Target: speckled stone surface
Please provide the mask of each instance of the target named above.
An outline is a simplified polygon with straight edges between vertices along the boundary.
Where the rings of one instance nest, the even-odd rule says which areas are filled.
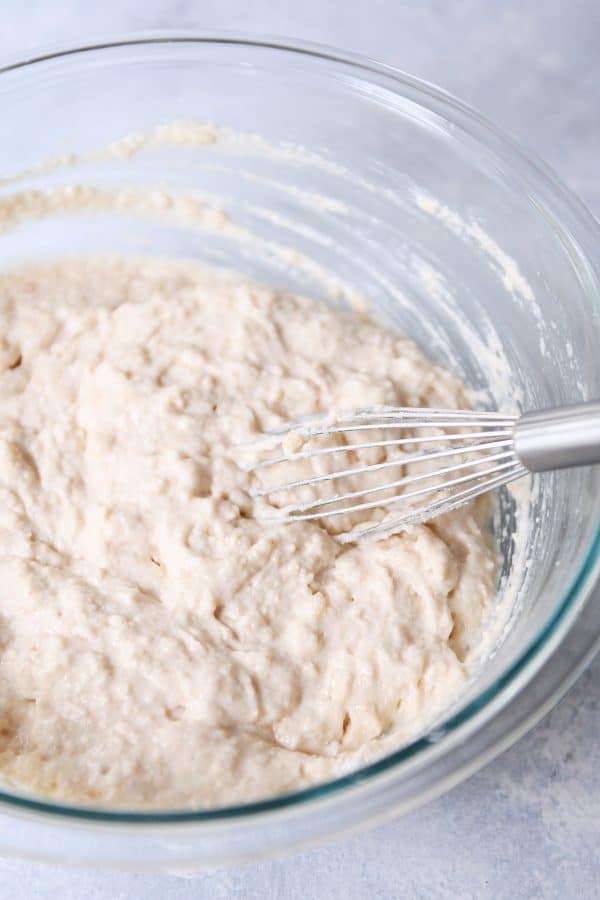
[[[598,658],[559,706],[527,737],[477,775],[420,811],[355,838],[288,859],[196,876],[192,879],[79,871],[0,858],[0,898],[159,900],[240,898],[244,900],[294,900],[436,898],[552,898],[590,900],[600,894],[600,662]],[[132,0],[105,0],[97,5],[77,0],[4,0],[0,6],[0,58],[22,56],[43,45],[75,42],[148,29],[235,29],[285,35],[332,44],[386,61],[438,84],[470,102],[550,163],[600,217],[600,3],[596,0],[422,0]]]

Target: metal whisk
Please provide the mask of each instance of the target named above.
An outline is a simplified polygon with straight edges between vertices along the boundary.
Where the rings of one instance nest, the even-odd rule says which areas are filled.
[[[243,467],[250,472],[273,475],[284,464],[301,463],[312,470],[306,477],[263,484],[251,491],[253,497],[271,501],[257,510],[256,517],[276,523],[350,516],[348,529],[338,536],[342,541],[385,533],[435,518],[472,500],[478,496],[534,472],[600,463],[600,401],[513,416],[492,412],[386,407],[362,409],[334,416],[323,415],[288,424],[264,435],[272,456],[256,460]],[[376,452],[385,451],[384,461],[343,465],[344,455]],[[370,510],[382,510],[383,521],[356,523],[356,516]],[[401,466],[398,478],[369,483],[368,477]],[[277,497],[310,493],[310,497],[276,508]],[[337,486],[357,478],[368,480],[350,489],[337,490]],[[391,509],[404,506],[399,517],[389,518]],[[264,440],[252,446],[265,448]],[[378,432],[369,441],[369,432]]]

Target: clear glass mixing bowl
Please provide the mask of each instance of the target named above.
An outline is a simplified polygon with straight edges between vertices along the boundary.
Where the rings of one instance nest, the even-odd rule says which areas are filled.
[[[27,259],[102,250],[191,257],[343,304],[348,298],[344,283],[370,297],[376,315],[414,338],[433,357],[453,369],[476,390],[482,403],[503,408],[543,407],[600,396],[599,227],[582,205],[550,172],[474,112],[441,91],[385,66],[319,48],[226,36],[167,36],[57,52],[0,69],[0,268]],[[514,546],[514,504],[507,494],[498,505],[497,521],[505,562],[499,593],[515,592],[510,628],[456,705],[427,734],[355,774],[311,789],[242,806],[208,811],[118,812],[65,806],[6,789],[0,794],[0,851],[62,860],[138,868],[186,869],[246,859],[312,843],[413,808],[476,770],[540,718],[592,656],[600,633],[600,605],[589,598],[600,566],[600,468],[546,475],[533,485],[531,511],[520,548]],[[32,202],[72,184],[87,186],[95,198],[66,216]],[[155,130],[176,120],[217,124],[221,130],[186,128]],[[29,202],[17,208],[15,197],[33,189]],[[157,188],[152,203],[142,191]]]

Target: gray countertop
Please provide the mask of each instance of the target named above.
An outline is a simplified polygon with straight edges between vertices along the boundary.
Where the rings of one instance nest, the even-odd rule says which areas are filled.
[[[412,815],[349,840],[288,859],[196,876],[192,879],[79,871],[14,860],[0,860],[0,898],[162,898],[223,898],[309,900],[380,898],[590,898],[598,896],[600,833],[600,662],[598,658],[561,704],[529,736],[467,782]],[[470,102],[548,162],[600,217],[600,4],[595,0],[447,0],[195,0],[108,0],[94,5],[75,0],[2,0],[0,16],[0,58],[25,55],[42,45],[70,43],[149,29],[234,29],[284,35],[331,44],[388,62],[438,84]]]

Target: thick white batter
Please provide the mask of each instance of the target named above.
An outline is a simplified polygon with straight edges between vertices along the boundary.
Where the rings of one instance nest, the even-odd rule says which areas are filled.
[[[231,457],[231,447],[280,422],[322,410],[379,404],[466,406],[463,387],[452,375],[430,363],[411,342],[309,300],[225,279],[190,265],[148,260],[74,262],[0,277],[0,767],[5,779],[57,798],[125,807],[219,805],[285,791],[342,773],[381,750],[376,738],[393,728],[399,742],[422,728],[453,697],[474,663],[481,622],[494,589],[495,558],[485,532],[485,502],[457,511],[436,522],[378,542],[342,545],[321,522],[271,528],[253,520],[248,478]]]

